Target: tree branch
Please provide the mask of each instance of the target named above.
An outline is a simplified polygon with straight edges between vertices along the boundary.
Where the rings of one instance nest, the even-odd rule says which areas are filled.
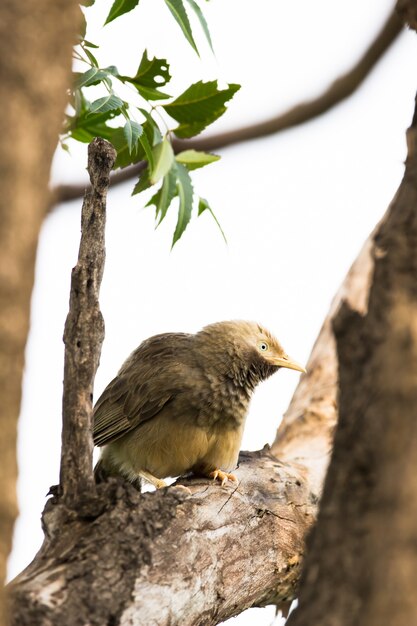
[[[60,486],[66,502],[70,506],[80,506],[83,501],[88,501],[95,493],[95,485],[92,467],[93,444],[92,439],[92,404],[94,380],[99,361],[104,334],[104,323],[99,306],[99,292],[104,268],[105,254],[105,244],[106,198],[110,177],[110,172],[116,157],[116,152],[110,143],[102,139],[96,138],[90,143],[88,153],[88,167],[92,188],[85,194],[82,210],[82,233],[78,261],[72,272],[70,298],[70,308],[66,321],[64,335],[65,348],[62,440]]]
[[[33,562],[12,584],[14,625],[58,623],[68,626],[78,623],[125,625],[132,623],[163,626],[214,625],[250,607],[282,602],[295,597],[304,547],[304,538],[314,519],[337,413],[336,398],[336,361],[330,323],[343,293],[359,308],[366,301],[370,267],[369,246],[365,246],[334,303],[307,364],[309,374],[302,378],[281,426],[273,449],[241,454],[237,475],[240,481],[238,488],[222,488],[202,479],[181,480],[191,490],[191,495],[177,487],[140,495],[128,484],[114,481],[99,486],[96,512],[90,507],[88,518],[75,515],[57,497],[48,502],[43,517],[45,539],[43,547]]]
[[[390,46],[396,39],[402,29],[402,24],[397,15],[393,12],[388,18],[381,30],[360,59],[353,68],[333,82],[321,95],[314,99],[300,104],[283,113],[262,122],[219,134],[203,136],[187,140],[174,138],[173,143],[174,153],[187,149],[193,149],[205,151],[211,151],[277,133],[307,122],[325,113],[355,92]],[[77,199],[83,196],[86,184],[77,185],[58,185],[52,192],[53,201],[51,208],[57,204]],[[146,162],[142,161],[119,171],[111,175],[111,185],[114,186],[138,176],[147,166]]]

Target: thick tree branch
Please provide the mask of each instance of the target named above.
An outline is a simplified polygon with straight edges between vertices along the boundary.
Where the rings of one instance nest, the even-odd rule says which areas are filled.
[[[14,625],[59,623],[64,626],[78,623],[125,625],[133,623],[177,626],[214,625],[248,607],[282,602],[295,596],[304,546],[304,537],[314,518],[336,418],[336,362],[330,322],[343,293],[360,309],[366,300],[369,281],[369,248],[365,247],[337,297],[307,365],[309,374],[302,379],[281,427],[273,450],[241,454],[237,475],[240,481],[238,488],[222,488],[203,480],[191,479],[182,481],[191,491],[191,495],[175,486],[149,494],[138,494],[130,485],[114,482],[99,486],[95,512],[90,508],[87,518],[74,515],[58,498],[50,500],[44,512],[45,543],[35,560],[12,584]]]
[[[295,106],[289,110],[265,121],[219,134],[203,136],[188,140],[174,139],[173,144],[174,152],[177,153],[185,149],[193,149],[207,151],[213,151],[232,145],[277,133],[307,122],[325,113],[355,92],[384,54],[396,39],[402,29],[402,24],[396,14],[392,12],[374,40],[353,68],[333,82],[321,95],[314,99]],[[53,202],[51,206],[83,197],[86,185],[82,183],[78,185],[59,185],[52,192]],[[111,185],[114,186],[138,176],[146,168],[146,162],[141,162],[114,173],[111,177]]]
[[[102,139],[96,138],[90,143],[88,153],[88,167],[92,188],[85,195],[82,210],[82,233],[78,261],[72,272],[70,298],[70,309],[66,320],[64,336],[65,349],[62,440],[60,486],[66,502],[70,506],[79,505],[95,494],[95,485],[92,467],[93,444],[92,439],[92,404],[94,379],[99,362],[104,333],[104,323],[99,306],[99,292],[104,268],[105,250],[106,197],[109,184],[110,172],[116,157],[116,152],[111,144]]]

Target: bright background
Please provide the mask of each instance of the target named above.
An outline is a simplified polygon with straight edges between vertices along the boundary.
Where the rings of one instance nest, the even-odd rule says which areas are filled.
[[[131,181],[110,191],[108,202],[107,259],[100,300],[106,323],[106,336],[96,383],[96,398],[127,356],[146,336],[165,331],[198,331],[204,324],[223,319],[251,319],[261,322],[277,335],[290,355],[305,363],[331,300],[366,237],[387,208],[401,180],[406,149],[405,130],[411,120],[416,83],[415,74],[416,40],[412,33],[404,32],[354,96],[313,122],[273,136],[221,150],[221,161],[193,174],[196,192],[209,200],[228,238],[226,246],[209,214],[193,220],[172,253],[169,249],[176,218],[174,211],[155,233],[153,209],[143,209],[142,196],[130,197]],[[169,59],[174,80],[167,92],[175,95],[200,78],[242,83],[224,118],[213,126],[213,132],[262,120],[318,93],[357,60],[382,25],[393,4],[388,0],[353,0],[348,5],[332,0],[300,0],[296,4],[277,0],[258,0],[256,4],[234,0],[214,0],[204,6],[217,54],[213,59],[196,24],[195,31],[203,53],[200,61],[185,40],[162,0],[141,0],[137,17],[131,13],[102,29],[111,1],[103,0],[87,12],[92,25],[86,37],[102,47],[97,56],[102,66],[116,64],[123,73],[135,72],[145,46],[152,55]],[[76,261],[79,242],[81,200],[56,208],[44,223],[39,246],[19,432],[19,514],[9,576],[13,577],[32,559],[43,538],[39,520],[49,486],[57,483],[59,470],[63,360],[62,331],[68,308],[70,270]],[[242,446],[254,450],[273,440],[276,429],[299,378],[295,372],[284,371],[261,385],[254,397]],[[71,145],[72,157],[59,150],[53,167],[52,184],[85,180],[86,146]],[[254,609],[231,621],[234,626],[272,624],[274,609]]]

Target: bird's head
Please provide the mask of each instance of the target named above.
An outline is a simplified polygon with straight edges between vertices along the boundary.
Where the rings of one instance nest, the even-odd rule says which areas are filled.
[[[287,355],[278,340],[267,330],[255,322],[241,321],[227,321],[213,324],[205,327],[196,336],[201,342],[203,358],[207,358],[207,364],[219,367],[222,371],[237,380],[248,381],[253,388],[258,382],[267,378],[280,368],[285,368],[305,372],[305,368]]]

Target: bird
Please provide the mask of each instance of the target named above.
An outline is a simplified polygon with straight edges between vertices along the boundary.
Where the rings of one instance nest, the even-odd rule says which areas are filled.
[[[237,466],[242,437],[251,397],[256,386],[281,368],[305,372],[305,368],[287,355],[278,340],[266,329],[258,323],[238,320],[218,322],[206,326],[196,333],[166,333],[153,336],[143,341],[130,355],[121,367],[117,375],[107,386],[95,404],[93,412],[93,443],[103,449],[95,470],[96,478],[121,475],[140,489],[143,479],[158,488],[167,486],[164,479],[191,473],[210,478],[224,486],[228,481],[239,482],[232,472]]]

